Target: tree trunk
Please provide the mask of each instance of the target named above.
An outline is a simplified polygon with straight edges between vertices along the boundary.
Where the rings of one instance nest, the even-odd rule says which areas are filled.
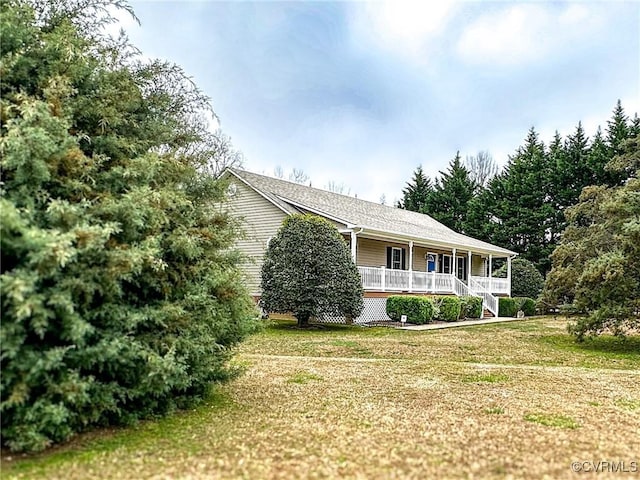
[[[298,322],[297,326],[299,327],[297,328],[308,328],[309,326],[309,321],[310,315],[308,314],[298,314],[296,317]]]

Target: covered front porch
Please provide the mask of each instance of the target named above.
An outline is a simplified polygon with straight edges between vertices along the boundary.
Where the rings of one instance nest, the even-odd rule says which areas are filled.
[[[369,290],[387,292],[395,292],[447,294],[456,293],[456,280],[460,281],[467,286],[475,286],[494,294],[501,295],[510,295],[510,286],[507,278],[476,276],[465,279],[461,279],[449,273],[426,272],[411,270],[405,270],[389,269],[384,266],[374,267],[358,266],[358,270],[361,276],[363,288]]]
[[[511,256],[497,253],[496,258],[501,258],[507,266],[507,278],[497,278],[492,276],[494,266],[494,252],[480,249],[465,248],[443,243],[401,239],[388,234],[379,236],[363,229],[358,232],[352,230],[346,238],[350,245],[352,255],[360,274],[365,292],[387,292],[433,294],[445,294],[461,296],[478,296],[483,298],[484,308],[491,312],[494,316],[498,316],[498,296],[510,296]]]
[[[364,236],[352,231],[348,239],[353,257],[362,278],[362,282],[364,290],[417,293],[459,294],[460,287],[458,282],[471,289],[490,293],[494,295],[510,295],[511,285],[511,255],[498,256],[490,252],[477,251],[439,244],[429,244],[411,240],[402,242],[390,237],[380,238],[370,235]],[[506,263],[506,278],[492,276],[497,260]]]

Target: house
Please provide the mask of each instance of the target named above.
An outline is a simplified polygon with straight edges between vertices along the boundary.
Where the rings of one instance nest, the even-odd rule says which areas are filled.
[[[229,207],[232,213],[242,219],[245,237],[237,242],[237,247],[248,256],[250,261],[244,266],[251,295],[258,299],[260,295],[260,275],[263,257],[271,237],[275,236],[286,216],[298,213],[316,214],[332,222],[345,238],[362,278],[365,308],[356,323],[388,319],[385,312],[386,297],[391,294],[402,293],[420,294],[469,295],[482,296],[485,309],[496,317],[498,313],[498,296],[509,296],[511,289],[511,260],[517,253],[455,232],[427,215],[383,205],[242,170],[228,168],[222,176],[228,181]],[[507,278],[492,277],[494,262],[499,259],[507,263]]]

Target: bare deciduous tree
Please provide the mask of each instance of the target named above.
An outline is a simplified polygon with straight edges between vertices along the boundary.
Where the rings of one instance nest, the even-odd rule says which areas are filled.
[[[491,180],[494,177],[499,173],[499,168],[496,162],[488,151],[484,150],[485,151],[479,151],[476,156],[467,156],[465,162],[466,166],[469,171],[472,181],[476,184],[478,188],[485,188]]]
[[[289,181],[300,184],[305,184],[309,183],[310,177],[301,169],[295,168],[290,172],[288,176],[285,176],[285,172],[283,168],[278,164],[273,171],[273,175],[275,178],[282,179],[288,178]]]
[[[289,175],[289,180],[294,182],[296,183],[303,184],[307,183],[310,179],[310,177],[301,169],[293,168],[293,170]]]
[[[331,192],[346,195],[350,195],[351,191],[352,190],[348,187],[342,182],[338,183],[332,180],[326,185],[325,189]]]

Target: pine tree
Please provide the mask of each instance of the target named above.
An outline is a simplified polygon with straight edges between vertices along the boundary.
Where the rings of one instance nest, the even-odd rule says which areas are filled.
[[[611,150],[609,159],[622,153],[621,143],[628,139],[630,134],[627,115],[625,114],[620,100],[618,100],[611,119],[607,123],[607,144]]]
[[[549,148],[550,180],[552,184],[550,192],[553,202],[555,213],[552,223],[551,232],[551,243],[556,244],[562,232],[566,227],[565,211],[569,207],[576,204],[583,188],[590,185],[597,173],[591,170],[589,141],[580,122],[579,122],[574,133],[563,142],[557,131]]]
[[[398,207],[404,209],[418,212],[422,211],[429,198],[433,191],[433,187],[429,178],[423,172],[422,166],[418,166],[414,172],[412,179],[402,191],[403,197],[398,203]]]
[[[14,1],[1,3],[1,64],[0,103],[2,119],[0,146],[1,184],[0,227],[2,324],[1,381],[2,443],[14,450],[39,450],[92,426],[124,423],[187,405],[205,395],[213,382],[229,378],[231,349],[252,329],[253,303],[242,286],[237,253],[230,249],[237,234],[236,223],[223,210],[225,186],[206,173],[217,153],[208,150],[210,138],[201,121],[209,109],[207,100],[177,66],[162,62],[136,63],[133,49],[124,38],[114,40],[96,33],[109,21],[107,0],[36,2]]]
[[[569,190],[572,179],[565,177],[564,169],[569,163],[567,158],[568,156],[563,140],[558,131],[556,131],[552,141],[549,145],[548,153],[548,157],[550,172],[550,177],[553,181],[554,187],[552,190],[552,200],[554,208],[554,214],[550,221],[550,230],[551,242],[555,243],[564,229],[566,225],[564,214],[564,210],[566,202],[565,198],[570,195]]]
[[[486,188],[479,190],[476,194],[467,204],[467,213],[464,220],[463,230],[465,234],[477,239],[489,242],[494,244],[493,231],[493,220],[491,212],[495,211],[495,200],[492,196],[490,185],[495,182],[498,175],[495,175],[489,182]]]
[[[640,136],[640,118],[636,112],[634,115],[633,121],[632,119],[629,130],[629,138],[634,138]]]
[[[610,158],[610,150],[606,143],[602,133],[602,130],[599,126],[591,143],[587,159],[589,166],[589,170],[592,174],[588,185],[605,185],[614,186],[612,185],[618,182],[614,182],[610,174],[604,169]]]
[[[469,171],[462,163],[459,151],[449,165],[445,172],[440,171],[440,176],[436,181],[435,189],[424,208],[423,211],[450,228],[461,233],[465,233],[467,211],[469,203],[474,196],[476,190],[476,186],[470,177]]]
[[[538,135],[532,127],[529,132],[524,144],[509,161],[504,171],[490,183],[488,197],[492,199],[490,204],[486,205],[491,221],[489,227],[489,236],[494,243],[513,250],[534,263],[542,273],[549,269],[549,255],[553,249],[551,234],[554,223],[555,213],[551,198],[551,184],[549,159],[543,143],[539,140]]]

